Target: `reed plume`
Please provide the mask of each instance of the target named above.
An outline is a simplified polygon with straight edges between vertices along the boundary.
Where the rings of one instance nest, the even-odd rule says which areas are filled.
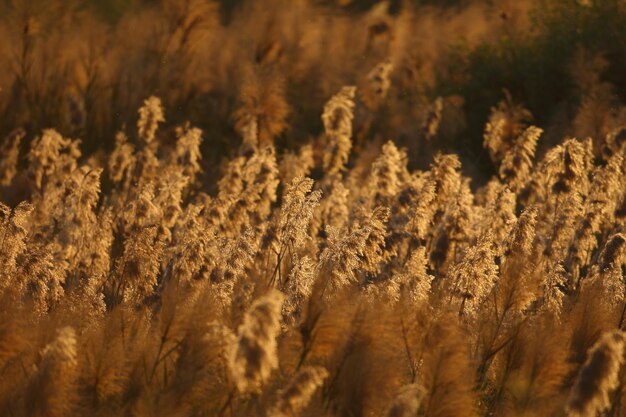
[[[569,416],[591,417],[607,409],[611,406],[610,394],[617,386],[619,382],[619,370],[624,361],[624,347],[626,343],[623,331],[614,331],[605,334],[589,349],[587,359],[580,369],[576,380],[571,390],[566,409]]]
[[[337,175],[344,169],[345,165],[348,161],[352,144],[352,121],[354,114],[356,88],[351,86],[344,87],[326,103],[322,116],[327,142],[327,148],[323,158],[323,166],[325,173],[329,176]]]
[[[26,202],[21,202],[14,210],[3,204],[0,204],[1,226],[2,239],[0,249],[0,262],[1,268],[0,277],[0,290],[11,289],[13,282],[18,278],[14,276],[17,263],[17,258],[26,248],[26,240],[31,213],[35,210],[32,205]]]
[[[246,393],[258,390],[268,379],[272,371],[278,367],[277,348],[276,338],[280,331],[280,317],[283,299],[283,294],[273,289],[267,294],[257,299],[244,316],[243,322],[238,329],[236,340],[231,348],[228,359],[228,364],[233,380],[239,392]]]
[[[183,168],[182,174],[190,179],[191,183],[195,181],[196,177],[202,170],[200,163],[202,155],[200,149],[202,141],[202,131],[197,128],[187,125],[176,128],[177,141],[172,165]]]
[[[281,248],[279,252],[279,257],[288,245],[293,250],[301,246],[306,241],[308,228],[314,213],[315,208],[319,204],[322,194],[320,190],[312,191],[313,181],[309,178],[304,178],[296,177],[292,181],[285,193],[282,204],[278,224],[278,239],[281,243]]]
[[[6,187],[10,185],[18,172],[18,166],[20,149],[20,145],[27,133],[22,129],[16,129],[10,133],[5,140],[0,149],[0,153],[2,157],[0,160],[0,186]]]
[[[441,122],[444,104],[443,97],[438,97],[430,106],[425,118],[422,124],[422,130],[427,140],[433,140],[438,133]]]
[[[488,150],[492,160],[497,163],[501,162],[509,150],[514,146],[512,142],[521,135],[528,123],[532,118],[531,113],[526,109],[520,105],[515,103],[510,93],[505,90],[505,99],[501,101],[498,105],[491,108],[489,119],[483,137],[483,146]]]
[[[366,78],[367,84],[364,90],[365,95],[364,100],[367,106],[373,109],[380,105],[387,95],[391,85],[391,76],[393,69],[393,65],[390,60],[386,60],[376,65],[367,75]]]
[[[493,243],[491,234],[489,233],[480,237],[476,245],[468,249],[461,262],[454,266],[450,272],[451,286],[451,292],[455,297],[459,297],[461,300],[459,313],[466,311],[471,313],[475,313],[484,299],[487,297],[498,279],[498,267],[494,260]]]
[[[154,141],[156,132],[160,123],[165,121],[163,108],[161,101],[158,97],[152,96],[143,101],[143,105],[139,110],[139,118],[137,124],[138,132],[139,136],[145,144],[150,144]]]
[[[408,173],[406,169],[407,159],[406,153],[398,149],[393,142],[390,141],[383,145],[381,156],[372,164],[372,170],[369,181],[372,204],[375,206],[389,206],[392,200],[399,191],[401,187],[408,177]]]
[[[529,177],[538,141],[544,130],[534,126],[530,126],[516,139],[514,144],[511,148],[504,156],[499,168],[499,175],[509,186],[514,191],[520,190],[525,187],[530,178]]]
[[[321,386],[326,378],[328,378],[328,373],[324,367],[305,367],[300,369],[287,386],[280,391],[278,399],[275,405],[267,414],[272,417],[281,417],[298,416],[308,404],[315,391]]]

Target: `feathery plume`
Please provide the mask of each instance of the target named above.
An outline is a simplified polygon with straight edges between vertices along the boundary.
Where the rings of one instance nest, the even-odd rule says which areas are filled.
[[[349,158],[350,151],[352,146],[352,120],[354,116],[354,100],[356,88],[352,86],[344,87],[326,103],[322,117],[327,140],[327,149],[324,154],[322,165],[327,176],[333,176],[339,174],[344,168]]]
[[[389,208],[383,207],[376,207],[371,214],[364,219],[363,226],[368,232],[363,253],[360,255],[361,259],[361,268],[366,273],[375,274],[379,271],[382,262],[388,260],[389,256],[386,250],[386,225],[390,212]]]
[[[67,275],[67,262],[57,259],[53,255],[54,245],[45,245],[32,238],[27,243],[28,250],[21,253],[16,260],[16,281],[14,285],[17,292],[24,301],[31,302],[36,316],[43,316],[51,311],[63,297],[65,293],[63,285]]]
[[[493,237],[489,232],[481,236],[475,246],[468,248],[461,262],[453,266],[449,274],[452,280],[451,289],[453,295],[462,299],[461,303],[460,312],[467,311],[472,313],[476,311],[482,302],[489,294],[498,279],[498,267],[495,262],[495,255],[493,249]]]
[[[247,161],[245,157],[238,157],[228,162],[226,169],[223,175],[217,183],[218,189],[218,199],[221,201],[226,201],[229,197],[238,195],[243,191],[244,185],[243,178],[244,168]]]
[[[619,154],[623,149],[626,145],[626,128],[623,126],[621,126],[609,132],[606,136],[604,145],[602,151],[603,156],[608,158],[615,154]]]
[[[333,293],[337,290],[347,286],[355,281],[355,272],[360,264],[360,258],[363,254],[366,248],[365,241],[369,235],[369,230],[364,227],[358,227],[346,234],[344,230],[340,230],[328,225],[326,229],[327,239],[327,247],[321,252],[319,263],[321,272],[329,275],[325,277],[326,283],[323,288],[325,292],[327,284],[331,287],[327,293]]]
[[[183,170],[182,174],[190,179],[193,183],[197,174],[201,172],[200,161],[202,157],[200,150],[200,146],[202,142],[202,130],[190,126],[187,124],[176,129],[177,140],[175,150],[173,157],[175,165]]]
[[[505,242],[505,256],[530,256],[535,237],[535,229],[537,221],[538,210],[537,207],[532,206],[525,209],[520,216]]]
[[[424,178],[419,178],[414,175],[408,180],[406,184],[396,197],[396,202],[392,208],[399,211],[392,216],[391,227],[401,233],[409,232],[410,236],[418,240],[426,239],[426,235],[430,228],[437,208],[434,202],[436,197],[435,192],[436,188],[436,184],[434,180],[428,176]]]
[[[120,183],[131,170],[135,162],[134,147],[128,141],[126,134],[120,131],[116,134],[115,141],[115,147],[108,160],[108,174],[111,180],[115,183]]]
[[[226,282],[231,288],[235,281],[243,277],[245,273],[245,269],[247,265],[253,258],[256,251],[254,237],[254,235],[251,229],[245,229],[237,238],[228,240],[221,249],[220,257],[217,262],[217,264],[210,274],[211,282],[220,283]]]
[[[546,255],[556,262],[560,262],[565,258],[567,249],[576,231],[575,226],[580,219],[583,209],[582,195],[577,191],[573,191],[567,195],[564,200],[559,206],[556,215],[556,219],[549,227],[548,232],[548,241],[544,250],[544,255]]]
[[[385,258],[385,224],[389,215],[389,209],[378,206],[371,214],[365,217],[362,222],[352,229],[348,235],[344,231],[328,226],[326,231],[328,236],[327,245],[320,256],[319,264],[320,272],[324,277],[323,293],[326,297],[338,290],[356,282],[356,272],[361,267],[365,273],[375,273],[380,268],[380,264]],[[330,291],[326,291],[328,286],[330,285]]]
[[[594,268],[583,284],[583,289],[587,288],[588,285],[599,285],[601,292],[601,302],[606,305],[612,308],[625,305],[624,304],[626,293],[626,286],[623,278],[621,265],[612,263],[608,268],[601,270]],[[620,321],[624,319],[621,317]]]
[[[155,199],[154,187],[153,183],[140,187],[134,198],[125,208],[124,213],[120,216],[124,229],[127,233],[147,226],[159,224],[161,222],[162,212],[161,208],[154,203]]]
[[[138,133],[143,142],[148,145],[154,141],[156,132],[158,128],[158,124],[165,121],[163,109],[161,101],[158,97],[152,96],[143,101],[143,105],[139,110],[139,118],[137,123]]]
[[[20,145],[27,133],[21,128],[18,128],[11,132],[6,138],[4,142],[0,147],[0,155],[3,155],[0,159],[0,186],[9,186],[13,180],[18,171],[18,162]]]
[[[592,208],[584,216],[572,238],[565,259],[565,265],[569,271],[573,272],[575,276],[579,276],[580,268],[587,265],[587,258],[596,248],[598,244],[596,235],[600,230],[600,226],[601,219],[600,210]]]
[[[541,284],[541,288],[543,292],[543,301],[542,308],[550,313],[555,318],[559,320],[561,316],[565,295],[563,291],[566,287],[567,283],[567,279],[563,265],[557,264],[552,266],[546,271],[544,280]]]
[[[335,181],[323,188],[325,197],[321,201],[319,208],[315,213],[313,221],[313,229],[317,231],[325,231],[326,227],[330,226],[336,229],[340,229],[344,227],[349,215],[350,208],[349,205],[349,196],[350,192],[340,180]]]
[[[281,207],[278,223],[278,239],[281,243],[281,252],[288,247],[296,249],[302,245],[308,237],[308,228],[314,213],[314,209],[318,205],[321,198],[321,191],[318,190],[311,192],[313,185],[313,180],[309,178],[296,177],[287,188]]]
[[[394,196],[399,192],[400,188],[409,175],[406,168],[407,160],[406,152],[398,149],[392,141],[389,141],[383,145],[381,154],[372,165],[372,169],[369,181],[369,187],[373,206],[378,206],[380,205],[389,206]]]
[[[276,338],[280,331],[280,315],[284,296],[278,291],[272,290],[267,294],[256,300],[244,316],[243,322],[239,327],[236,341],[229,354],[228,363],[231,374],[238,390],[242,393],[247,393],[259,389],[278,365]]]
[[[504,148],[503,138],[506,125],[506,119],[500,115],[496,116],[492,115],[486,125],[483,135],[483,146],[489,150],[492,161],[501,156],[503,152],[501,149]]]
[[[198,280],[208,275],[206,255],[211,244],[216,240],[214,235],[206,226],[201,217],[201,213],[202,207],[194,204],[189,204],[179,218],[179,222],[174,230],[172,242],[172,247],[168,252],[171,275],[182,285],[191,284],[193,280]]]
[[[619,370],[624,361],[624,349],[626,342],[625,333],[619,330],[606,333],[590,348],[585,362],[582,366],[575,382],[571,390],[566,409],[569,417],[593,417],[612,406],[609,395],[619,384]]]
[[[624,179],[626,174],[625,157],[620,154],[616,154],[609,158],[605,165],[596,169],[594,173],[590,187],[588,200],[593,207],[595,206],[601,209],[603,215],[607,215],[611,219],[610,213],[615,211],[618,201],[614,198],[615,194],[619,195],[622,185],[621,183]]]
[[[241,154],[246,154],[250,152],[254,152],[258,149],[259,143],[259,135],[258,118],[248,113],[242,113],[239,117],[237,124],[239,133],[242,138],[241,150]]]
[[[538,140],[544,130],[531,125],[516,139],[514,144],[511,149],[506,152],[500,165],[499,172],[500,178],[514,191],[518,191],[525,187],[529,179]]]
[[[161,225],[170,230],[175,225],[179,215],[182,211],[181,205],[183,198],[183,191],[188,184],[190,178],[183,175],[182,171],[178,170],[174,170],[173,172],[169,172],[160,179],[157,185],[157,193],[154,199],[153,203],[161,212]]]
[[[461,163],[457,155],[453,154],[437,154],[434,158],[430,171],[430,175],[435,182],[436,188],[436,203],[438,208],[442,210],[456,195],[461,182],[461,177],[459,171],[461,167]]]
[[[483,145],[489,152],[492,161],[499,163],[513,145],[513,141],[522,134],[527,125],[527,122],[532,119],[531,113],[526,109],[519,105],[514,103],[511,94],[505,90],[505,99],[500,102],[497,106],[491,108],[491,113],[485,129]]]
[[[284,389],[280,391],[278,400],[272,409],[268,413],[269,417],[298,417],[308,404],[311,398],[317,389],[329,375],[324,367],[303,367],[293,378],[289,384]]]
[[[80,142],[63,138],[57,131],[50,129],[45,129],[41,137],[36,138],[31,144],[31,148],[28,154],[29,168],[28,174],[34,185],[37,190],[42,191],[45,184],[44,180],[56,174],[57,177],[61,177],[70,173],[76,168],[77,160],[81,154],[79,147]]]
[[[157,225],[151,225],[134,230],[124,243],[124,250],[122,256],[117,259],[114,273],[116,284],[116,295],[121,296],[124,302],[135,304],[139,304],[147,297],[151,295],[157,283],[164,243],[163,237]]]
[[[304,177],[310,174],[311,171],[315,164],[313,153],[313,147],[309,144],[301,147],[297,153],[295,153],[288,151],[283,154],[279,166],[280,177],[283,183],[291,183],[295,177]]]
[[[25,251],[26,247],[26,239],[28,232],[28,225],[34,208],[30,203],[22,202],[13,210],[0,202],[0,231],[2,240],[0,242],[0,291],[11,288],[15,278],[16,260],[19,254]]]
[[[611,264],[620,265],[626,263],[626,236],[622,233],[616,233],[610,237],[601,252],[598,259],[598,265],[601,271],[610,268]]]
[[[273,147],[265,147],[252,155],[244,167],[242,175],[245,186],[241,199],[248,216],[252,216],[252,220],[259,222],[263,221],[271,213],[271,205],[276,201],[277,197],[276,190],[279,183],[277,165],[275,151]]]
[[[503,186],[496,182],[493,192],[488,198],[483,216],[484,218],[481,230],[483,231],[488,230],[492,233],[494,242],[503,242],[510,233],[512,227],[516,220],[515,209],[516,208],[515,195],[507,186]],[[497,251],[499,255],[504,248],[498,246]]]
[[[443,109],[444,102],[442,97],[437,97],[436,99],[430,106],[422,124],[422,130],[427,140],[432,140],[437,135],[441,121],[442,117]]]
[[[315,276],[315,264],[306,256],[296,260],[286,282],[285,288],[286,294],[286,298],[284,303],[282,312],[285,324],[293,324],[298,317],[306,301],[308,300],[312,293]]]
[[[434,231],[433,243],[431,247],[430,259],[435,265],[440,267],[444,270],[448,269],[450,262],[456,262],[457,258],[458,247],[464,242],[474,237],[470,233],[474,233],[472,226],[474,214],[473,195],[470,189],[469,180],[465,179],[457,183],[456,193],[452,195],[452,199],[442,207],[444,211],[442,213],[436,212],[435,217],[440,216],[441,218]]]
[[[588,183],[587,174],[591,157],[589,154],[589,143],[583,143],[575,139],[568,139],[562,144],[552,149],[546,154],[545,159],[548,163],[547,171],[552,173],[551,190],[557,194],[567,193],[573,190],[584,192],[588,189]],[[551,167],[552,163],[555,167]]]
[[[374,109],[385,99],[391,85],[391,74],[393,70],[393,65],[390,60],[386,60],[376,65],[366,76],[367,85],[365,89],[364,101],[370,109]]]
[[[434,276],[427,274],[427,265],[426,248],[422,246],[412,252],[401,273],[393,279],[400,281],[400,291],[401,297],[405,299],[414,306],[427,301],[430,294],[431,286]]]

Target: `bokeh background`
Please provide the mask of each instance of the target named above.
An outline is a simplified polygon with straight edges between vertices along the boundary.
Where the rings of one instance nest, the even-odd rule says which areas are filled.
[[[619,0],[457,0],[438,1],[310,0],[1,0],[0,5],[0,136],[4,137],[17,127],[23,127],[28,135],[23,147],[44,128],[55,127],[64,135],[81,139],[86,156],[112,149],[116,132],[123,129],[132,136],[141,102],[153,94],[163,99],[168,127],[188,121],[204,130],[203,152],[206,175],[216,175],[220,162],[239,152],[238,115],[253,114],[260,118],[261,140],[274,143],[278,148],[294,148],[317,137],[323,131],[320,116],[324,102],[344,85],[356,85],[358,93],[355,126],[355,153],[370,143],[391,139],[408,150],[412,167],[425,168],[436,151],[459,153],[466,173],[479,185],[494,173],[494,166],[483,146],[483,129],[492,107],[502,103],[506,111],[516,112],[521,123],[533,123],[546,129],[538,154],[568,136],[601,138],[623,122],[626,83],[626,2]],[[433,140],[424,140],[423,127],[439,97],[442,104],[442,127]],[[375,67],[388,62],[390,83],[383,92],[373,91],[371,80]]]

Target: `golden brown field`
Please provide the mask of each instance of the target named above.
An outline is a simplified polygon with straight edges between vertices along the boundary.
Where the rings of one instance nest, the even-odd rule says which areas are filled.
[[[418,417],[585,417],[626,415],[626,110],[626,36],[626,2],[619,0],[453,1],[162,0],[144,1],[4,0],[0,2],[0,270],[0,416]]]

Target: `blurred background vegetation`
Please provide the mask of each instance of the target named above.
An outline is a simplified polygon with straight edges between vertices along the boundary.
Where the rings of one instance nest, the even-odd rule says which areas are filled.
[[[425,165],[438,150],[460,153],[465,169],[480,183],[495,171],[482,145],[482,133],[491,108],[510,95],[510,106],[519,105],[532,113],[532,122],[547,130],[540,149],[553,145],[566,136],[601,136],[625,121],[622,105],[626,96],[626,2],[622,0],[446,0],[396,0],[383,3],[375,0],[230,0],[2,0],[0,26],[0,134],[4,136],[17,127],[24,127],[31,139],[44,128],[55,126],[65,135],[81,138],[89,154],[111,148],[116,131],[123,129],[132,135],[137,109],[150,94],[163,98],[168,124],[172,127],[188,121],[204,129],[204,149],[208,171],[239,150],[238,115],[243,107],[261,118],[266,138],[279,147],[294,148],[317,137],[322,129],[320,116],[324,102],[343,85],[356,84],[360,95],[355,122],[355,140],[357,152],[369,143],[392,139],[409,150],[412,165]],[[376,65],[386,61],[392,63],[391,84],[383,99],[373,99],[368,82]],[[445,126],[432,141],[424,137],[422,128],[438,97],[442,98]]]

